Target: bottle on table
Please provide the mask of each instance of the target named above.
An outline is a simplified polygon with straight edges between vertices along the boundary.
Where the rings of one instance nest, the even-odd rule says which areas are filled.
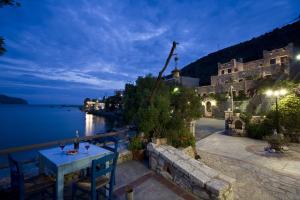
[[[77,150],[79,149],[79,140],[80,142],[79,136],[79,132],[80,131],[76,130],[76,139],[74,141],[74,149]]]

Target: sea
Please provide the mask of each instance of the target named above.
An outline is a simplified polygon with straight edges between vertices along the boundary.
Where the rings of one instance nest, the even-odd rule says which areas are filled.
[[[104,133],[112,129],[114,123],[111,119],[103,118],[105,117],[94,116],[81,111],[78,106],[43,105],[6,105],[0,104],[0,150],[8,148],[34,144],[48,142],[62,139],[71,138],[76,136],[76,131],[78,130],[80,136],[87,136]],[[0,165],[4,158],[0,157]],[[31,155],[28,152],[26,156]]]

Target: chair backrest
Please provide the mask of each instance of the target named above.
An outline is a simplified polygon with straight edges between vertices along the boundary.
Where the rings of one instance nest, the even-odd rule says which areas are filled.
[[[98,177],[110,174],[110,181],[114,179],[115,174],[115,170],[119,153],[117,152],[118,153],[114,153],[107,155],[106,155],[103,157],[92,161],[92,169],[91,180],[91,184],[92,190],[95,190],[96,185],[95,184]]]
[[[111,151],[115,153],[117,153],[118,149],[119,141],[119,139],[115,137],[108,137],[104,138],[104,144],[103,148],[104,148]],[[110,145],[108,143],[114,143]]]
[[[24,176],[22,168],[22,163],[19,162],[15,160],[12,156],[13,155],[8,154],[8,158],[10,170],[11,186],[12,189],[14,190],[18,190],[18,191],[20,194],[21,197],[24,193]]]

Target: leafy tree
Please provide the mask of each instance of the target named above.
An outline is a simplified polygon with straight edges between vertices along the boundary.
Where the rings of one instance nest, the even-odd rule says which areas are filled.
[[[149,98],[156,79],[150,75],[138,78],[135,85],[133,84],[128,84],[125,86],[124,99],[124,117],[127,123],[131,123],[136,125],[140,131],[144,132],[148,138],[155,137],[159,138],[162,137],[167,137],[172,145],[178,147],[184,147],[195,144],[195,140],[193,136],[189,131],[189,124],[192,120],[201,116],[201,108],[202,108],[200,99],[193,90],[185,88],[177,88],[177,86],[175,91],[173,86],[166,85],[165,82],[161,81],[159,86],[153,99],[153,104],[149,105]]]
[[[0,8],[6,6],[12,6],[19,7],[21,4],[18,2],[14,0],[0,0]]]
[[[280,114],[280,123],[288,130],[296,130],[300,131],[300,97],[299,97],[294,94],[290,94],[282,98],[279,102],[278,107]]]
[[[6,6],[12,6],[19,7],[20,5],[20,3],[14,0],[0,0],[0,8]],[[4,40],[0,35],[0,56],[5,53],[6,49],[4,47]]]
[[[4,40],[0,35],[0,55],[4,54],[6,50],[5,51],[4,44]]]

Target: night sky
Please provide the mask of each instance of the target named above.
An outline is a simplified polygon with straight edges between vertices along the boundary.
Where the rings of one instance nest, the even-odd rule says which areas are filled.
[[[179,57],[179,66],[182,67],[209,53],[255,37],[290,22],[300,14],[300,0],[294,0],[177,0],[145,1],[131,0],[63,0],[19,0],[21,7],[17,8],[5,7],[0,9],[0,35],[5,38],[7,52],[0,59],[0,93],[27,99],[31,104],[81,104],[85,97],[95,98],[112,94],[115,89],[122,89],[125,83],[134,81],[138,76],[150,73],[156,75],[162,67],[174,40],[180,43],[177,50]],[[167,70],[166,75],[175,67],[173,61]]]

